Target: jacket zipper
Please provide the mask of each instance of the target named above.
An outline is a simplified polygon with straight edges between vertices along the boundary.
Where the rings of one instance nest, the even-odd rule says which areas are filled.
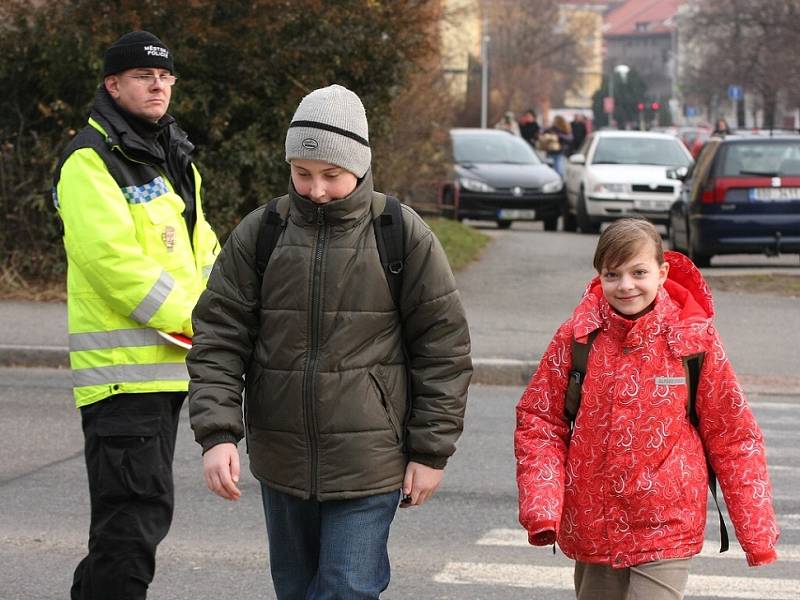
[[[310,451],[309,494],[312,499],[318,492],[318,429],[314,388],[319,350],[319,343],[322,314],[321,289],[322,262],[324,257],[327,240],[327,230],[324,209],[320,206],[317,210],[317,221],[318,230],[315,251],[313,259],[310,318],[311,322],[311,345],[304,383],[304,400],[306,419],[305,425]]]

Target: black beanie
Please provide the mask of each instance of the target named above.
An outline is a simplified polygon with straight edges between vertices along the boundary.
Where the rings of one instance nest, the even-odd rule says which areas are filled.
[[[123,35],[107,49],[104,56],[103,77],[133,68],[144,67],[162,68],[173,72],[174,68],[172,56],[170,52],[162,42],[154,35],[146,31],[137,31]]]

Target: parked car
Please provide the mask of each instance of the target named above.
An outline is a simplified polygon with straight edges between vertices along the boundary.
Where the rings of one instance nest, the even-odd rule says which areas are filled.
[[[584,233],[598,232],[602,222],[611,221],[624,216],[641,215],[657,223],[667,224],[670,207],[678,197],[682,186],[679,180],[669,178],[666,172],[681,167],[689,167],[693,161],[690,153],[676,137],[662,133],[634,131],[601,130],[591,134],[582,147],[585,153],[572,154],[568,161],[565,179],[567,202],[564,218],[564,230],[575,231],[577,227]]]
[[[689,255],[698,266],[708,266],[713,255],[739,253],[771,254],[800,252],[800,134],[767,136],[747,134],[711,138],[705,145],[696,163],[686,176],[682,194],[670,209],[670,240],[673,248]]]
[[[519,137],[504,131],[473,128],[457,128],[450,131],[451,147],[451,168],[448,180],[440,186],[439,197],[440,208],[444,216],[460,220],[465,218],[496,221],[499,228],[509,228],[514,221],[543,221],[545,231],[557,230],[558,218],[562,214],[565,198],[562,179],[554,170],[543,162],[526,142]]]
[[[680,127],[676,135],[685,145],[695,159],[696,159],[704,144],[712,136],[712,129],[702,126],[686,126]]]

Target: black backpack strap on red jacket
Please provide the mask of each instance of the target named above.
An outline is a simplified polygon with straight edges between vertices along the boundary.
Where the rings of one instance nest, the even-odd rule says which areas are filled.
[[[700,353],[684,358],[685,367],[688,374],[688,386],[689,390],[687,410],[688,417],[692,425],[699,431],[699,418],[696,411],[696,401],[701,371],[704,359],[704,353]],[[729,542],[728,533],[720,507],[717,494],[716,475],[706,452],[705,451],[707,466],[709,488],[718,511],[720,530],[720,553],[726,552],[729,548]]]
[[[588,360],[588,356],[593,342],[599,332],[599,328],[588,334],[586,343],[581,343],[573,338],[572,343],[572,362],[567,390],[565,396],[564,416],[569,424],[570,430],[574,427],[574,423],[580,406],[581,398],[581,391],[587,368]]]
[[[378,251],[395,306],[400,309],[403,274],[405,259],[404,226],[401,203],[398,198],[386,195],[384,211],[373,219],[373,223]]]
[[[264,273],[281,232],[286,227],[288,211],[288,197],[274,198],[268,203],[266,208],[262,214],[256,248],[256,268],[259,279],[263,281]],[[284,205],[279,207],[279,203],[283,200]]]

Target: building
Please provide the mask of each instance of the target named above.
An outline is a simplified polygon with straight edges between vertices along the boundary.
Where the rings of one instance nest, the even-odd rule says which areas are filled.
[[[649,98],[642,100],[657,100],[665,104],[677,96],[677,66],[678,58],[677,13],[686,0],[628,0],[617,5],[605,15],[604,33],[605,53],[603,64],[603,73],[610,74],[616,65],[624,64],[636,71],[647,87]]]
[[[577,108],[587,110],[592,109],[592,96],[602,85],[603,76],[604,20],[604,15],[615,7],[620,4],[622,0],[611,1],[603,0],[586,0],[582,1],[568,0],[561,0],[560,5],[561,18],[565,25],[577,33],[578,38],[582,40],[583,52],[586,58],[586,65],[580,70],[581,77],[577,85],[566,93],[563,104],[565,108]]]

